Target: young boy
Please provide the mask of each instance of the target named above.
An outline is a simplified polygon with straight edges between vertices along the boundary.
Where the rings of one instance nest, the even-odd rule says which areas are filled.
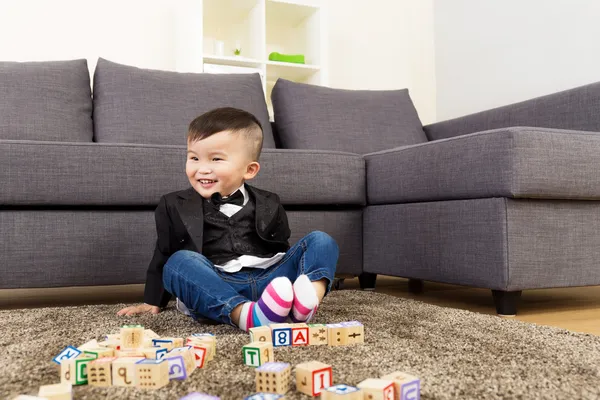
[[[157,239],[154,255],[148,269],[143,304],[122,309],[117,315],[131,315],[147,312],[155,314],[165,307],[172,296],[177,298],[178,309],[183,310],[195,319],[204,317],[236,326],[245,331],[253,327],[292,320],[300,322],[309,321],[314,314],[320,301],[331,288],[339,253],[338,246],[329,235],[318,231],[311,232],[290,248],[288,241],[290,234],[286,213],[277,195],[254,187],[244,183],[256,176],[260,169],[258,161],[262,149],[263,133],[260,122],[250,113],[234,108],[219,108],[199,116],[190,123],[188,131],[186,173],[192,188],[162,196],[155,212]]]

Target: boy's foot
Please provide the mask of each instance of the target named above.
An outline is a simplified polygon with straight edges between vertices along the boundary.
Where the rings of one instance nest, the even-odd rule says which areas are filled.
[[[242,330],[247,331],[251,328],[276,323],[283,323],[289,314],[294,300],[292,284],[287,277],[279,277],[271,281],[257,302],[248,302],[243,304],[238,325]]]
[[[315,288],[307,275],[300,275],[296,280],[293,285],[294,299],[291,313],[290,314],[290,319],[294,322],[308,322],[314,315],[318,307],[319,301]]]

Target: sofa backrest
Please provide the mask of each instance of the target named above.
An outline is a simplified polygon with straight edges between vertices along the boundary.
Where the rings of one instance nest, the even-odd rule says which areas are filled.
[[[437,140],[482,131],[507,127],[526,126],[600,132],[600,82],[599,82],[512,104],[425,126],[424,129],[429,140]]]
[[[89,72],[85,58],[76,60],[35,62],[0,62],[0,139],[81,142],[91,142],[93,136],[92,113],[92,103]]]
[[[185,145],[188,125],[197,116],[214,108],[228,106],[243,109],[255,115],[264,128],[264,148],[274,148],[275,144],[269,121],[268,111],[259,74],[229,74],[183,73],[145,69],[120,64],[99,58],[94,75],[94,141],[99,142],[155,144]]]

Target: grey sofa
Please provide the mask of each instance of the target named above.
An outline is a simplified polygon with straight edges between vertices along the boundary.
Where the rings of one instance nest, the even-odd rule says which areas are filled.
[[[514,314],[519,293],[523,289],[600,284],[600,273],[594,262],[600,250],[599,184],[595,172],[600,163],[600,135],[588,131],[600,131],[600,85],[593,85],[433,125],[422,126],[407,91],[345,91],[278,80],[272,93],[276,122],[270,125],[258,75],[183,74],[140,69],[100,59],[94,73],[92,96],[86,60],[38,63],[0,62],[0,228],[0,289],[128,284],[143,283],[155,242],[154,210],[161,195],[189,187],[184,173],[186,124],[195,116],[212,108],[227,105],[244,108],[258,116],[265,128],[265,147],[255,185],[278,193],[289,215],[293,242],[312,229],[329,232],[340,244],[339,276],[359,275],[362,288],[374,287],[376,274],[408,277],[413,290],[420,290],[423,279],[492,289],[500,314]]]

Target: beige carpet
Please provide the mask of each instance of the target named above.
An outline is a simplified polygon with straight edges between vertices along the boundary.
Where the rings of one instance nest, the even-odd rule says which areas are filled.
[[[276,360],[295,364],[314,359],[333,365],[334,383],[356,384],[364,379],[399,370],[415,374],[422,379],[422,399],[534,399],[539,398],[558,399],[600,398],[600,337],[582,334],[431,305],[376,293],[346,290],[333,292],[325,299],[315,322],[330,323],[355,319],[365,323],[366,343],[360,346],[340,347],[279,348],[275,350]],[[140,323],[164,336],[184,336],[197,332],[211,332],[216,334],[218,343],[217,357],[203,370],[197,370],[186,381],[173,381],[165,388],[154,391],[115,387],[111,388],[74,387],[74,399],[176,399],[192,391],[207,392],[225,399],[240,399],[254,391],[254,369],[242,365],[241,347],[248,342],[248,335],[224,325],[198,325],[172,308],[159,315],[121,318],[114,316],[120,305],[111,305],[0,311],[0,399],[11,398],[17,394],[35,394],[40,385],[58,382],[59,377],[56,365],[50,359],[66,345],[78,345],[92,338],[100,339],[103,334],[114,332],[125,323]],[[292,390],[286,399],[308,399]]]

